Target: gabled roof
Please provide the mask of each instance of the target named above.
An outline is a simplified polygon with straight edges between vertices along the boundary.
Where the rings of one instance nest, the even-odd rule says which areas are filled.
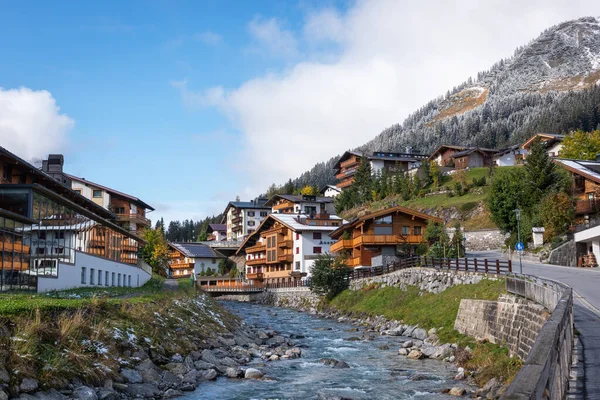
[[[560,165],[569,171],[578,175],[582,176],[591,181],[600,184],[600,162],[594,161],[581,160],[561,159],[554,159],[554,162]]]
[[[200,243],[169,243],[170,246],[179,251],[187,257],[194,258],[226,258],[222,254],[210,247],[204,244]]]
[[[461,146],[447,145],[441,145],[429,156],[429,160],[432,160],[439,153],[445,150],[452,150],[461,151],[467,149],[468,147]]]
[[[49,175],[34,166],[6,149],[0,146],[0,155],[6,156],[8,158],[12,158],[18,164],[25,166],[36,178],[38,184],[84,208],[103,218],[114,219],[115,215],[108,210],[72,190],[71,188],[56,180]]]
[[[486,154],[493,153],[497,153],[497,151],[496,150],[481,148],[469,148],[458,152],[454,154],[451,158],[457,158],[469,155],[475,152],[478,152],[484,155]]]
[[[360,217],[356,218],[348,223],[343,225],[330,234],[330,237],[337,239],[345,231],[353,228],[362,222],[380,217],[385,216],[396,213],[402,213],[414,216],[422,219],[429,220],[440,223],[444,221],[440,218],[419,212],[402,206],[395,206],[379,211],[370,213]]]
[[[521,146],[519,145],[514,145],[510,147],[505,149],[499,150],[494,156],[494,158],[497,158],[509,153],[514,152],[518,153],[520,150]]]
[[[315,196],[315,201],[306,199],[301,195],[288,195],[283,194],[279,195],[275,195],[264,204],[270,207],[274,205],[275,201],[279,199],[284,199],[294,203],[310,202],[323,203],[330,203],[334,202],[334,199],[330,197]]]
[[[565,135],[560,134],[542,133],[537,133],[534,135],[522,144],[521,147],[525,149],[529,147],[533,142],[535,139],[539,137],[541,139],[547,139],[544,141],[561,141],[564,139]]]
[[[208,227],[207,231],[210,233],[217,231],[226,231],[227,229],[227,228],[226,224],[209,224]]]
[[[339,170],[340,168],[340,164],[352,156],[356,156],[360,157],[364,156],[362,152],[354,151],[345,151],[336,162],[333,167],[334,170]]]
[[[341,193],[341,189],[334,185],[328,185],[330,184],[326,185],[322,188],[320,190],[320,194],[323,194],[329,189],[333,190],[339,193]]]
[[[127,194],[105,186],[99,184],[88,180],[87,179],[78,177],[70,174],[65,173],[63,174],[75,181],[93,186],[106,191],[114,195],[126,198],[132,202],[136,203],[141,206],[152,211],[156,210],[155,209],[140,199],[131,195]]]
[[[300,222],[299,218],[305,216],[302,214],[271,214],[262,221],[258,228],[243,241],[236,253],[237,254],[244,250],[244,248],[254,245],[260,237],[260,233],[266,228],[272,226],[276,221],[279,222],[288,228],[295,232],[309,231],[322,232],[330,232],[335,230],[339,227],[333,226],[321,226],[307,225]],[[337,221],[343,224],[347,222],[335,215],[330,215],[330,221]]]

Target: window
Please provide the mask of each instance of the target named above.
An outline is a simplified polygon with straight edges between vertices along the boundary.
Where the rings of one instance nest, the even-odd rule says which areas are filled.
[[[80,189],[74,189],[75,192],[80,195],[82,194],[82,190]]]
[[[41,240],[46,240],[46,233],[45,231],[43,232],[39,232],[38,234],[38,238]]]
[[[390,215],[388,216],[386,216],[375,219],[374,222],[376,224],[392,224],[392,216]]]
[[[115,272],[112,272],[112,276],[111,285],[114,286],[116,285],[115,274]]]
[[[317,210],[317,207],[313,206],[305,206],[305,213],[311,215],[312,215],[316,214]]]
[[[300,234],[298,233],[296,233],[296,240],[299,240],[300,236]]]
[[[93,190],[93,197],[96,198],[101,198],[102,196],[102,190]]]
[[[86,284],[86,267],[82,267],[81,272],[81,282],[82,284]]]
[[[213,258],[211,261],[212,264],[215,264],[216,263],[216,259]]]
[[[98,270],[98,275],[97,279],[98,285],[102,286],[102,276],[103,278],[102,271],[100,270]]]
[[[321,239],[322,237],[322,236],[321,232],[313,232],[313,239]]]
[[[260,214],[261,217],[265,217],[269,214],[265,211],[261,211]]]
[[[59,232],[55,232],[55,238],[58,239],[65,239],[65,232],[63,231],[57,231]]]
[[[316,254],[321,254],[322,250],[322,248],[320,247],[313,247],[313,253]]]
[[[248,226],[255,226],[255,221],[248,221]]]
[[[127,286],[130,287],[131,287],[131,275],[128,275],[128,282]]]
[[[105,286],[109,286],[109,271],[106,271],[105,274],[105,278],[104,282]]]
[[[117,286],[120,286],[118,287],[122,286],[121,283],[121,273],[118,273],[118,281]]]
[[[339,223],[337,222],[331,222],[331,226],[339,226]]]
[[[301,268],[300,263],[298,260],[295,264],[295,270],[300,270]]]
[[[402,231],[401,229],[402,235],[410,235],[410,227],[408,226],[402,226]]]
[[[299,247],[296,247],[296,254],[299,254]]]
[[[250,211],[246,214],[250,217],[254,217],[255,216],[255,212],[254,211]]]
[[[393,227],[391,226],[375,226],[374,229],[374,234],[377,235],[392,235],[393,233]]]
[[[422,235],[422,227],[420,226],[414,226],[414,235],[418,235],[416,236]]]
[[[93,285],[95,284],[95,269],[91,268],[93,269],[90,269],[90,284]]]
[[[55,248],[54,250],[56,254],[63,254],[64,252],[64,248],[62,247],[57,247],[59,248]]]
[[[36,250],[36,254],[41,255],[45,254],[46,248],[44,247],[38,247]]]

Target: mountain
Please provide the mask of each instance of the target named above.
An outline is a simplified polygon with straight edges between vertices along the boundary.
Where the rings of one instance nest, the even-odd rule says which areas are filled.
[[[530,43],[517,49],[512,57],[501,60],[490,68],[449,91],[445,95],[431,101],[406,118],[404,122],[385,129],[373,139],[355,150],[370,152],[378,150],[387,151],[402,151],[407,145],[419,152],[430,152],[441,144],[453,144],[474,145],[492,148],[502,148],[522,141],[536,132],[563,133],[576,129],[593,130],[600,126],[600,18],[586,17],[551,27]],[[322,186],[329,183],[336,183],[332,168],[339,155],[325,162],[320,163],[293,181],[297,188],[307,184]]]

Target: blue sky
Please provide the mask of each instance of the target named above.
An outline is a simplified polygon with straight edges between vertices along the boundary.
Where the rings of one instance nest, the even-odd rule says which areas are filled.
[[[600,15],[594,1],[571,6],[569,1],[522,7],[518,12],[498,2],[485,9],[470,1],[456,7],[424,5],[394,1],[289,1],[142,1],[62,2],[29,1],[4,3],[0,11],[0,84],[5,108],[0,107],[0,144],[27,158],[42,157],[49,152],[64,152],[68,172],[137,196],[158,208],[152,218],[163,216],[167,219],[200,218],[222,211],[227,202],[239,194],[244,200],[256,196],[272,182],[281,183],[323,160],[366,141],[391,124],[398,123],[420,105],[502,58],[552,24],[583,15]],[[507,33],[506,26],[517,26]]]

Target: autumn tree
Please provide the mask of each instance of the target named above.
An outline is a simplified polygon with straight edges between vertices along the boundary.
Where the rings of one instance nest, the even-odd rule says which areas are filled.
[[[548,240],[566,233],[574,218],[574,212],[572,200],[566,193],[562,192],[560,193],[551,193],[542,200],[540,207],[540,216],[545,229],[544,235]]]
[[[433,184],[434,189],[438,189],[438,187],[441,181],[442,177],[442,170],[438,163],[436,161],[432,161],[429,167],[429,175]]]
[[[585,160],[595,160],[597,155],[600,154],[600,128],[591,132],[586,132],[582,130],[578,130],[571,133],[564,138],[562,142],[563,146],[560,152],[561,157],[565,158]]]
[[[142,249],[142,257],[144,261],[150,265],[155,273],[162,275],[166,275],[166,269],[168,265],[169,255],[169,249],[167,241],[163,233],[160,229],[153,229],[149,228],[144,230],[142,234],[142,238],[146,243]]]

